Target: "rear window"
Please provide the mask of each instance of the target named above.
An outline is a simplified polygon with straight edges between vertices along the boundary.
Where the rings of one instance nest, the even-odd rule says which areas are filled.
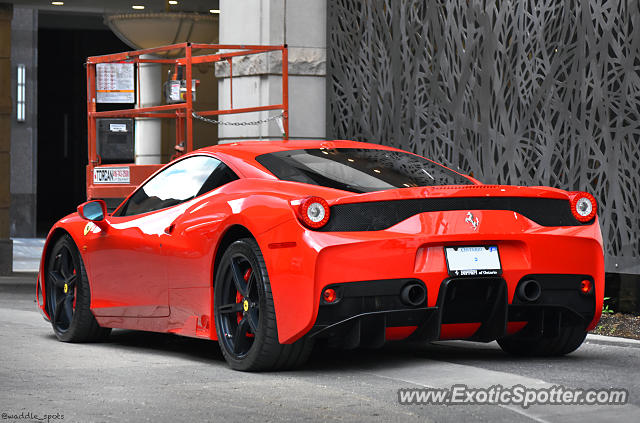
[[[399,188],[445,185],[473,185],[471,180],[431,161],[409,153],[385,150],[341,148],[342,149],[308,149],[284,151],[260,155],[255,159],[279,179],[316,185],[358,193],[371,192]]]

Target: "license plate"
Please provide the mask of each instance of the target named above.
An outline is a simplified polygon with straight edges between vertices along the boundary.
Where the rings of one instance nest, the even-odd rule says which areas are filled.
[[[445,253],[449,274],[453,276],[484,276],[497,275],[501,273],[501,265],[497,246],[467,246],[463,247],[445,247]]]

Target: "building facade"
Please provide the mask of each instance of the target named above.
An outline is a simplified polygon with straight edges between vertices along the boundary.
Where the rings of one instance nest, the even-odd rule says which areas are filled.
[[[608,272],[640,274],[640,3],[634,0],[610,2],[605,0],[555,1],[327,0],[327,133],[328,137],[366,140],[403,148],[441,162],[490,184],[541,185],[570,190],[585,190],[597,198]]]
[[[489,183],[548,186],[593,192],[598,201],[608,272],[640,274],[640,3],[634,0],[535,1],[352,0],[220,0],[220,44],[287,44],[289,48],[290,137],[295,138],[348,138],[396,146],[426,156]],[[68,31],[91,31],[95,44],[74,47],[76,56],[107,53],[127,49],[113,41],[102,21],[103,6],[82,0],[78,10],[68,12],[37,0],[6,3],[0,9],[0,70],[10,89],[0,92],[0,171],[10,175],[10,182],[0,177],[0,248],[10,249],[10,237],[42,236],[49,222],[74,209],[82,197],[83,183],[71,187],[53,179],[82,180],[87,150],[82,116],[82,85],[76,103],[69,103],[67,118],[51,114],[59,109],[41,102],[56,93],[51,74],[55,66],[44,72],[37,41],[43,36],[77,37]],[[274,54],[266,59],[254,55],[233,63],[233,107],[279,103],[281,58]],[[218,130],[219,141],[280,138],[281,134],[274,111],[223,117]],[[216,66],[218,107],[229,108],[231,99],[231,82],[227,65]],[[26,66],[26,120],[16,122],[17,64]],[[58,136],[48,129],[47,122],[76,128]],[[260,124],[233,126],[224,123],[266,121]],[[110,7],[131,7],[121,0],[110,2]],[[83,74],[74,56],[67,60]]]

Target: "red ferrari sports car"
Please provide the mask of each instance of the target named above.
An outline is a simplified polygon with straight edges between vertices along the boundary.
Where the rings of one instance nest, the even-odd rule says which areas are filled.
[[[37,284],[38,305],[60,341],[75,342],[99,339],[115,328],[163,332],[217,340],[230,367],[241,370],[287,369],[304,363],[316,339],[344,348],[378,347],[390,340],[418,340],[464,339],[485,342],[496,340],[506,352],[521,355],[562,355],[576,350],[600,318],[604,287],[604,259],[595,198],[587,193],[540,187],[486,185],[422,157],[392,147],[349,141],[272,141],[236,143],[205,148],[180,157],[151,176],[109,215],[102,200],[89,201],[54,225],[47,238]]]

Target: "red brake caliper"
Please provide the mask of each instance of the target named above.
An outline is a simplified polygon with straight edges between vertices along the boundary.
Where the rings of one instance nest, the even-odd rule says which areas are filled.
[[[73,305],[73,309],[74,311],[76,306],[77,292],[77,288],[78,282],[77,277],[75,282],[76,282],[74,286],[74,294]],[[74,268],[73,273],[75,275],[76,275],[76,271]]]
[[[243,278],[247,283],[251,275],[252,271],[252,269],[251,268],[248,268],[243,276]],[[236,304],[243,303],[244,299],[240,292],[236,292]],[[237,320],[238,324],[242,320],[243,314],[242,312],[237,312]]]

